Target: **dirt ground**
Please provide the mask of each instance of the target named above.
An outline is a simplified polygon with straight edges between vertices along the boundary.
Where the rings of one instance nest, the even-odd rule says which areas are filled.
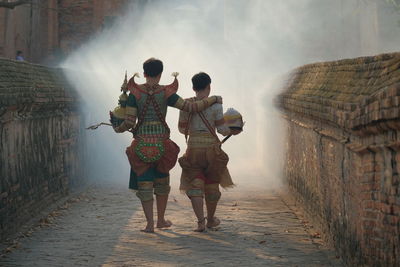
[[[278,193],[272,191],[244,190],[240,186],[223,193],[216,215],[223,221],[217,229],[201,233],[193,232],[196,220],[188,199],[178,192],[171,192],[166,215],[174,224],[169,230],[157,230],[153,235],[138,231],[145,226],[145,219],[139,201],[133,193],[123,186],[98,184],[81,194],[69,200],[46,218],[41,220],[40,225],[25,233],[11,243],[0,258],[0,266],[195,266],[199,265],[214,266],[343,266],[333,251],[327,248],[309,223],[300,219],[282,200]]]

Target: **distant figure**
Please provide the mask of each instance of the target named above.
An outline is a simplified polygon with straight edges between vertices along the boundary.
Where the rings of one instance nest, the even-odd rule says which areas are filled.
[[[24,57],[23,56],[23,52],[19,50],[18,50],[16,54],[16,60],[19,61],[25,61]]]

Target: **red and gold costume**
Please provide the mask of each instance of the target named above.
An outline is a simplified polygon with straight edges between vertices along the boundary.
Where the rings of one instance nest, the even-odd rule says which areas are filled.
[[[199,113],[193,113],[181,111],[179,119],[179,131],[189,137],[187,141],[188,145],[186,152],[179,160],[182,170],[180,190],[185,191],[188,197],[204,197],[207,202],[217,202],[221,195],[219,189],[219,185],[225,188],[234,186],[230,175],[226,165],[229,159],[227,154],[221,148],[221,143],[215,131],[225,136],[231,134],[229,127],[225,123],[223,112],[222,104],[216,104]],[[194,101],[193,97],[190,101]]]

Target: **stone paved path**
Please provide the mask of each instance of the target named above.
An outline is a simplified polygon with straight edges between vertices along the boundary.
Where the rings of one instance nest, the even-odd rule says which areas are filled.
[[[0,259],[0,266],[194,266],[198,265],[215,266],[343,266],[333,252],[325,248],[321,240],[313,237],[313,233],[284,203],[277,193],[250,191],[239,193],[240,187],[224,193],[217,212],[223,223],[217,230],[194,234],[195,218],[187,198],[176,191],[172,193],[167,211],[167,218],[174,222],[173,228],[166,230],[159,230],[154,234],[146,234],[139,231],[144,225],[145,221],[139,202],[133,193],[124,188],[116,186],[102,186],[98,185],[71,200],[55,212],[31,233],[27,232],[27,237],[21,239],[15,244],[13,249]]]

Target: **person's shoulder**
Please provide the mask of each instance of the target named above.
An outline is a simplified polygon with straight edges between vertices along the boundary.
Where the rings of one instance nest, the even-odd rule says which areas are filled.
[[[188,98],[183,99],[186,101],[191,101],[192,102],[196,101],[195,97],[190,97]]]
[[[214,104],[210,107],[216,110],[218,110],[223,109],[223,105],[220,103],[216,103]]]

